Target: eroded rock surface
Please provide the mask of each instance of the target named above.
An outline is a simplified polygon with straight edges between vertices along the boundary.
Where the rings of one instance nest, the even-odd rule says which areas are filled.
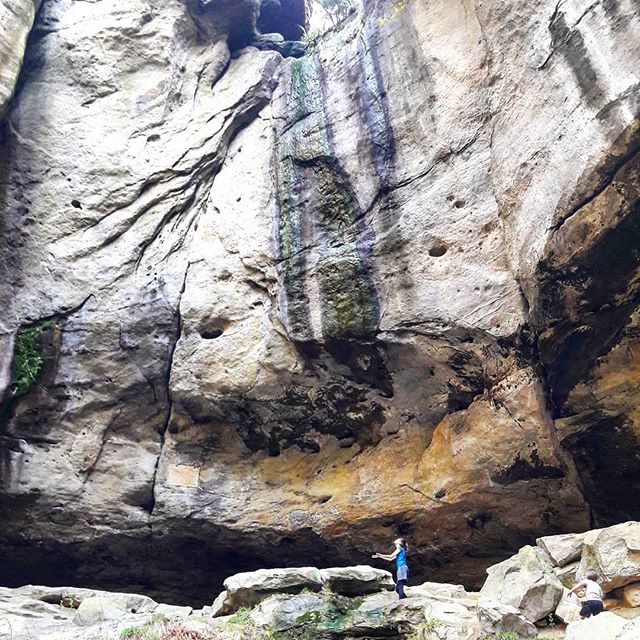
[[[8,103],[14,93],[25,54],[27,39],[34,22],[35,16],[42,0],[1,0],[0,6],[0,119],[4,114]]]
[[[295,38],[301,17],[281,23],[300,2],[133,0],[126,3],[44,2],[30,39],[18,93],[6,115],[0,147],[0,399],[0,577],[5,584],[60,581],[116,587],[131,585],[201,601],[231,573],[263,567],[360,563],[399,534],[410,536],[412,576],[451,577],[480,586],[484,569],[539,536],[585,529],[638,515],[636,397],[633,379],[637,289],[638,14],[631,0],[448,3],[407,0],[396,8],[373,0],[298,61],[249,46],[259,31]]]
[[[350,596],[336,593],[328,582],[320,591],[290,592],[295,570],[280,569],[270,572],[270,593],[261,592],[262,600],[243,600],[241,608],[233,615],[213,619],[208,608],[192,612],[190,608],[157,604],[147,598],[137,611],[133,604],[137,596],[69,589],[49,590],[36,587],[0,591],[0,639],[11,631],[11,640],[30,640],[36,636],[40,640],[121,640],[122,636],[168,638],[186,634],[199,640],[269,640],[276,636],[283,640],[318,637],[330,639],[365,637],[374,640],[380,638],[405,638],[425,634],[436,640],[477,640],[479,631],[472,595],[454,585],[428,583],[415,588],[417,593],[403,603],[381,583],[379,589],[373,589],[371,581],[359,581],[362,589],[358,590],[356,582],[366,573],[371,577],[381,572],[369,567],[327,569],[333,576],[353,570]],[[266,574],[260,571],[230,578],[235,583],[264,584]]]

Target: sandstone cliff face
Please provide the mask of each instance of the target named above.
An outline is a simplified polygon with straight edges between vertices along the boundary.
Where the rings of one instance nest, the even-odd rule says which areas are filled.
[[[411,537],[413,573],[477,583],[485,567],[537,536],[638,516],[635,380],[638,204],[638,9],[631,0],[594,2],[367,2],[363,11],[296,60],[246,46],[260,25],[294,38],[299,27],[284,8],[261,14],[258,2],[132,1],[126,3],[44,2],[30,40],[19,92],[6,115],[0,157],[1,236],[0,425],[2,581],[62,581],[118,587],[128,584],[197,598],[216,581],[239,569],[262,566],[356,562],[399,533]],[[626,496],[613,505],[608,497],[623,486]]]
[[[0,117],[4,114],[6,107],[14,92],[25,53],[27,37],[32,27],[36,13],[40,5],[40,0],[1,0],[0,5],[0,23],[2,27],[0,42]]]

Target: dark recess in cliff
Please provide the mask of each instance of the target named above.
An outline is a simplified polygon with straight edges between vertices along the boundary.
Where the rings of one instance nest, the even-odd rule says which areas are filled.
[[[287,40],[299,40],[302,36],[306,19],[305,4],[304,0],[262,0],[257,26],[259,31],[264,34],[269,33],[279,33]]]

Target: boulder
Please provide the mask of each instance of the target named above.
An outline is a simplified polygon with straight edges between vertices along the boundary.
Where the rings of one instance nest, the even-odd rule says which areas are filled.
[[[320,570],[323,586],[332,592],[347,596],[354,596],[370,594],[385,590],[393,590],[395,586],[390,572],[368,566],[360,565],[361,566],[330,568]]]
[[[562,597],[555,611],[555,616],[566,624],[573,622],[579,619],[580,603],[579,599],[575,596],[569,596],[569,590],[565,589]]]
[[[310,567],[297,568],[267,569],[236,574],[226,579],[224,583],[226,595],[218,597],[213,605],[219,609],[213,615],[223,615],[234,611],[243,606],[249,607],[254,606],[269,596],[278,593],[296,594],[305,589],[313,591],[320,591],[323,585],[321,573],[318,569]]]
[[[579,534],[565,534],[538,538],[536,541],[537,546],[546,552],[555,567],[563,567],[568,564],[580,559],[585,537],[589,533],[583,533]]]
[[[602,614],[584,620],[580,620],[570,623],[566,629],[565,640],[618,640],[620,634],[628,622],[624,619],[611,612],[603,612]],[[632,640],[637,640],[638,636],[634,636]]]
[[[637,640],[640,636],[640,618],[636,618],[626,623],[621,633],[620,632],[615,640]]]
[[[554,573],[550,561],[541,549],[525,545],[515,556],[487,569],[488,577],[480,592],[480,597],[514,607],[530,622],[535,622],[554,612],[562,596],[563,586]]]
[[[251,614],[251,621],[257,626],[263,628],[269,628],[276,632],[283,632],[303,625],[316,623],[325,618],[330,608],[328,602],[320,593],[302,593],[291,596],[280,595],[271,597],[261,603]]]
[[[482,631],[487,634],[514,633],[523,638],[532,638],[537,636],[537,628],[521,614],[519,610],[512,606],[503,603],[480,597],[478,601],[478,616]]]
[[[227,591],[223,590],[216,598],[212,604],[208,613],[212,617],[216,617],[228,615],[233,612],[232,602]]]
[[[156,609],[154,613],[156,614],[160,614],[167,617],[186,617],[192,614],[194,608],[187,606],[179,606],[164,604],[159,604]]]
[[[572,588],[576,581],[576,576],[580,565],[580,561],[576,561],[561,567],[554,567],[554,572],[555,574],[563,585],[568,588]]]
[[[468,606],[475,607],[477,603],[478,594],[466,591],[462,585],[456,585],[443,583],[425,582],[421,584],[411,587],[406,587],[405,592],[410,597],[425,597],[435,599],[463,600]]]
[[[591,541],[585,541],[578,573],[578,578],[584,576],[585,572],[590,569],[597,571],[602,580],[602,589],[607,592],[617,588],[640,580],[640,522],[627,522],[601,530]]]
[[[636,582],[625,586],[623,590],[623,596],[625,604],[629,607],[640,607],[640,582]]]
[[[104,621],[115,620],[121,619],[127,615],[126,602],[121,598],[104,596],[88,597],[82,601],[73,620],[78,626],[91,626]]]
[[[390,594],[376,594],[366,598],[358,608],[346,616],[342,624],[341,635],[349,637],[392,637],[409,632],[418,637],[435,637],[450,640],[475,640],[479,634],[479,625],[476,615],[460,602],[454,601],[440,601],[424,597],[410,598],[400,601],[396,599]]]

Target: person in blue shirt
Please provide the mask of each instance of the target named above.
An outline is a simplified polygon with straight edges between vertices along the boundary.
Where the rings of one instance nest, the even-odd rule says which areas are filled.
[[[403,538],[397,538],[394,542],[396,548],[394,552],[389,555],[377,553],[373,554],[371,558],[377,558],[388,561],[395,561],[397,570],[396,583],[396,591],[400,599],[404,599],[407,597],[404,591],[404,587],[408,578],[409,571],[407,561],[407,556],[408,546]]]

